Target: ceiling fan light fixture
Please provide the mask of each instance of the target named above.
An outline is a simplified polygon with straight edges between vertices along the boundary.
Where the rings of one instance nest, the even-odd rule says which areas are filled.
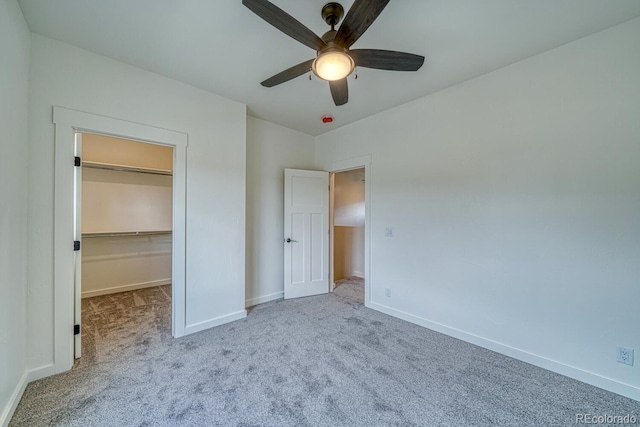
[[[320,37],[300,22],[268,0],[242,0],[243,5],[277,29],[315,51],[317,57],[300,63],[268,78],[260,83],[263,87],[272,87],[309,73],[309,79],[313,79],[310,70],[319,78],[329,82],[329,87],[335,106],[345,105],[349,98],[347,77],[354,72],[355,66],[394,71],[417,71],[423,64],[425,56],[396,51],[373,49],[359,49],[349,50],[352,46],[378,17],[390,0],[354,0],[346,16],[344,14],[344,8],[336,2],[327,3],[322,9],[322,18],[332,28]],[[344,17],[338,29],[334,28]]]
[[[341,80],[351,74],[355,67],[355,63],[351,57],[342,49],[329,49],[320,53],[314,61],[312,65],[313,72],[320,78],[324,80],[331,81]]]

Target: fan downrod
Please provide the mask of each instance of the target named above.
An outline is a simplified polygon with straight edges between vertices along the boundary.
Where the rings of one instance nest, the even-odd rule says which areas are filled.
[[[344,15],[344,9],[341,4],[335,2],[331,2],[324,5],[322,9],[322,17],[328,25],[330,25],[333,29],[340,21]]]

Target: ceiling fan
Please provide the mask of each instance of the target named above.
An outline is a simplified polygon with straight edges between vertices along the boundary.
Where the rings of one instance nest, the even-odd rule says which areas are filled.
[[[390,0],[355,0],[339,28],[334,29],[344,15],[344,9],[339,3],[333,2],[327,3],[322,9],[322,17],[331,29],[320,37],[294,18],[267,0],[242,0],[243,4],[257,15],[284,33],[316,51],[317,57],[291,67],[269,78],[260,84],[266,87],[272,87],[290,80],[311,71],[320,78],[328,81],[335,106],[345,105],[348,101],[348,91],[347,78],[353,71],[356,66],[386,70],[401,71],[416,71],[423,65],[424,56],[395,51],[371,49],[350,49],[380,14]]]

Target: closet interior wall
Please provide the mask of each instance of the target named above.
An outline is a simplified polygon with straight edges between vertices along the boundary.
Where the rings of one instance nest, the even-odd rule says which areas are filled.
[[[172,184],[173,148],[89,134],[82,134],[82,298],[169,284],[172,276]]]
[[[364,179],[365,173],[364,169],[356,169],[335,174],[334,183],[334,269],[334,281],[354,276],[364,278],[364,236],[365,202]]]

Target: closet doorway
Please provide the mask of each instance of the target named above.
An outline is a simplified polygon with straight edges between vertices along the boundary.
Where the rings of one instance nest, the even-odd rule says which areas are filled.
[[[338,172],[332,175],[332,215],[333,257],[332,261],[333,291],[345,295],[364,304],[365,282],[365,172],[364,168],[356,169]]]
[[[76,237],[80,235],[81,248],[76,259],[76,324],[80,325],[82,334],[75,339],[75,358],[82,356],[91,361],[115,346],[134,346],[152,339],[171,334],[172,292],[173,183],[174,147],[140,142],[88,133],[76,133],[76,154],[80,159],[76,161],[75,220]]]

